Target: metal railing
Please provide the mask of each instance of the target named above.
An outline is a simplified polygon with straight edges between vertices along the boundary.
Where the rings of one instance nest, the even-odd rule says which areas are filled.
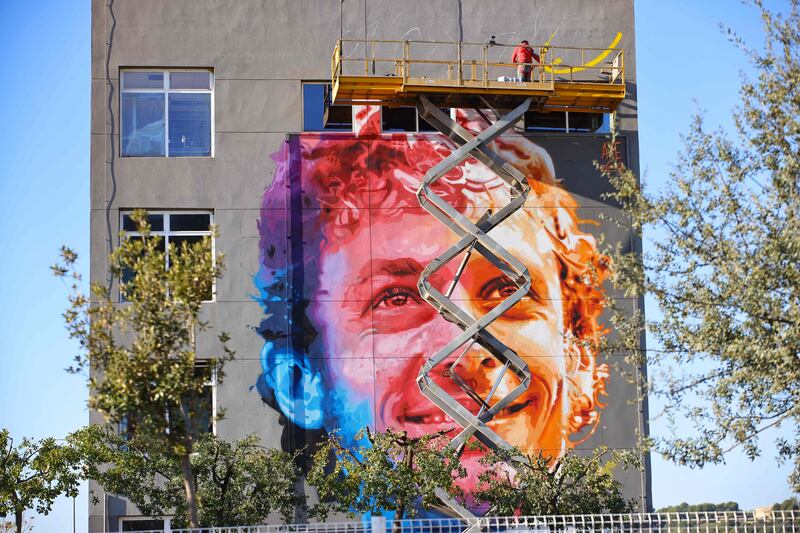
[[[460,42],[394,40],[367,40],[345,39],[336,42],[331,59],[331,76],[334,83],[339,76],[400,77],[406,82],[411,79],[446,80],[458,86],[477,83],[487,86],[491,82],[508,77],[514,78],[519,64],[510,62],[512,51],[518,45]],[[540,83],[567,82],[587,82],[620,85],[624,85],[624,54],[621,48],[584,48],[541,45],[532,47],[540,57],[540,62],[524,63],[532,68],[531,81]]]
[[[153,530],[139,533],[460,533],[473,526],[485,533],[548,533],[552,532],[579,533],[589,532],[616,533],[638,532],[661,533],[732,533],[762,532],[783,533],[800,531],[800,511],[730,511],[722,512],[634,513],[625,514],[567,515],[511,517],[491,517],[471,519],[411,519],[396,521],[388,521],[376,516],[371,521],[203,528],[199,529],[177,529]]]

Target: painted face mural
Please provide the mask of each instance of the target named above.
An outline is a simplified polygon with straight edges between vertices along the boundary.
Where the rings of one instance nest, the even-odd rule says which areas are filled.
[[[415,380],[424,361],[461,331],[421,299],[415,285],[424,266],[456,240],[454,235],[420,207],[414,194],[424,173],[450,153],[454,146],[441,135],[380,134],[379,108],[356,107],[356,134],[302,134],[291,136],[280,154],[274,180],[263,195],[260,225],[260,269],[254,278],[265,315],[259,331],[265,342],[261,355],[262,373],[256,382],[263,399],[285,415],[287,426],[302,430],[338,431],[350,440],[361,427],[405,429],[413,436],[457,426],[418,390]],[[599,324],[601,284],[609,268],[604,257],[597,253],[594,237],[580,230],[573,198],[556,184],[553,162],[543,149],[521,135],[507,134],[491,146],[526,175],[532,188],[525,207],[492,231],[493,238],[526,265],[532,277],[530,294],[492,324],[489,330],[525,360],[533,375],[529,390],[488,424],[498,435],[524,451],[556,457],[588,436],[598,423],[609,368],[596,362],[596,347],[603,330]],[[500,178],[475,160],[468,160],[439,181],[433,189],[474,221],[509,202],[508,188]],[[476,318],[486,313],[517,288],[481,254],[473,254],[451,297]],[[503,367],[483,349],[474,344],[457,369],[459,376],[485,398]],[[445,375],[433,377],[453,397],[474,412],[478,406]],[[475,132],[487,126],[477,113],[458,111],[458,122]],[[439,272],[432,282],[442,291],[450,284],[459,261],[453,261],[451,269]],[[518,384],[515,376],[507,372],[494,398],[501,398]],[[473,479],[479,469],[477,452],[466,452],[463,460]]]

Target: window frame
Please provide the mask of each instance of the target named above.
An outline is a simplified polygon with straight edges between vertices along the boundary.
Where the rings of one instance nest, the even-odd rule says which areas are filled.
[[[201,358],[195,358],[194,368],[205,367],[209,369],[209,378],[204,385],[211,388],[211,434],[216,436],[218,431],[217,424],[217,415],[218,411],[217,406],[217,386],[218,382],[217,377],[217,367],[210,365],[209,359]]]
[[[170,231],[170,221],[171,215],[209,215],[209,228],[214,225],[215,214],[213,210],[147,210],[147,211],[148,216],[157,215],[163,216],[163,230],[157,231],[151,229],[151,235],[162,236],[165,240],[164,244],[166,265],[168,269],[170,264],[169,249],[170,236],[183,237],[199,236],[203,237],[207,236],[211,237],[211,248],[212,260],[215,265],[216,255],[216,243],[212,230]],[[124,230],[124,217],[132,214],[135,209],[120,209],[119,214],[119,222],[120,234],[124,233],[127,236],[141,236],[141,232]],[[217,288],[215,279],[212,283],[212,291],[210,300],[203,300],[204,303],[212,303],[217,301]],[[124,302],[120,296],[120,301]]]
[[[123,531],[123,522],[137,522],[157,520],[162,520],[164,525],[163,530],[164,533],[168,533],[172,532],[171,523],[172,516],[147,517],[145,516],[121,516],[119,519],[117,530],[121,532]],[[145,532],[154,530],[141,530]],[[136,533],[135,531],[131,533]]]
[[[431,130],[420,130],[420,123],[425,120],[421,116],[418,109],[412,106],[399,106],[399,108],[415,109],[416,130],[412,131],[401,131],[383,130],[383,113],[385,106],[380,106],[380,121],[381,133],[392,134],[435,134],[440,133],[435,127]],[[447,110],[446,114],[452,118],[452,108],[441,108],[442,111]]]
[[[300,95],[300,131],[304,133],[316,133],[335,134],[351,134],[355,132],[355,106],[346,104],[342,106],[350,107],[351,115],[351,130],[346,130],[341,129],[339,130],[334,129],[308,130],[305,129],[305,118],[306,110],[304,94],[305,89],[305,85],[326,85],[331,87],[331,83],[330,80],[301,80]]]
[[[563,111],[550,111],[546,113],[564,113],[564,128],[540,129],[528,129],[527,118],[527,113],[523,115],[522,122],[523,132],[527,134],[552,135],[609,135],[610,129],[611,113],[593,113],[602,116],[600,124],[596,130],[592,131],[587,131],[570,127],[570,112],[565,110]]]
[[[194,364],[194,369],[203,368],[209,368],[209,380],[205,382],[204,387],[209,387],[211,392],[211,409],[210,416],[211,428],[210,433],[215,436],[218,434],[217,421],[217,415],[219,411],[217,407],[217,399],[218,375],[217,366],[212,366],[208,358],[196,358]],[[117,433],[122,436],[127,440],[135,431],[135,423],[132,430],[130,430],[130,420],[126,414],[121,421],[117,424]],[[207,434],[209,432],[203,431],[197,434]],[[169,411],[166,415],[169,416]]]
[[[398,109],[413,109],[415,118],[415,128],[413,131],[395,130],[384,130],[384,110],[386,106],[381,105],[379,113],[380,123],[380,129],[381,133],[394,134],[411,134],[420,133],[419,128],[420,119],[419,112],[417,108],[412,106],[399,106]]]
[[[215,157],[215,80],[214,69],[210,67],[186,68],[173,68],[119,67],[119,89],[118,115],[120,119],[118,146],[120,157],[129,158],[194,158],[198,159]],[[165,142],[164,155],[145,155],[141,156],[129,155],[123,155],[122,148],[122,96],[126,93],[140,93],[155,94],[164,93],[164,136]],[[169,156],[169,94],[210,94],[210,155]],[[174,72],[207,72],[209,76],[209,89],[170,89],[170,73]],[[124,85],[124,76],[125,72],[150,72],[163,74],[164,80],[162,88],[140,88],[126,89]]]

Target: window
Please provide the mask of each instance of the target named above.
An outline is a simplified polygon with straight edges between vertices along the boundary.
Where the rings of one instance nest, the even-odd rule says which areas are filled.
[[[197,432],[201,434],[208,433],[215,433],[215,418],[216,414],[215,389],[215,376],[214,369],[209,365],[207,361],[199,360],[195,362],[195,377],[205,377],[206,379],[202,395],[197,398],[197,403],[194,407],[194,411],[197,418],[196,426]]]
[[[162,519],[136,518],[120,518],[120,531],[125,532],[150,531],[168,531],[165,527],[169,528],[169,519],[166,520]]]
[[[417,125],[417,109],[413,107],[387,107],[383,106],[381,110],[381,128],[383,132],[416,132],[418,128]]]
[[[183,404],[189,411],[194,413],[194,432],[198,435],[209,433],[216,433],[216,376],[214,368],[210,366],[208,360],[196,360],[194,370],[195,377],[204,377],[205,381],[202,392],[199,396],[194,399],[194,405],[190,405],[191,399],[186,399]],[[131,439],[136,431],[137,421],[136,415],[128,412],[120,421],[118,425],[118,433],[126,439]],[[167,411],[168,416],[180,416],[177,412]]]
[[[121,72],[122,83],[121,100],[121,155],[129,157],[172,157],[211,156],[213,141],[213,73],[208,70],[168,70],[160,71],[126,70]]]
[[[383,132],[437,132],[439,131],[419,115],[416,107],[382,107],[381,112],[381,124]],[[449,116],[450,110],[446,108],[441,110]]]
[[[353,131],[352,105],[330,105],[331,83],[302,83],[303,95],[303,131]]]
[[[554,112],[526,112],[524,116],[525,131],[576,133],[608,133],[610,129],[610,115],[601,113]]]
[[[213,213],[206,211],[184,211],[179,212],[148,212],[148,219],[152,235],[162,239],[160,243],[161,250],[164,254],[167,268],[169,268],[170,256],[169,248],[170,244],[174,245],[174,252],[179,253],[181,244],[185,242],[189,245],[202,241],[204,237],[212,237],[211,226],[213,222]],[[131,218],[130,212],[123,212],[121,216],[121,228],[128,238],[136,239],[141,237],[135,223]],[[123,282],[130,281],[132,273],[126,271],[121,278]],[[210,301],[214,299],[214,287],[212,287],[206,300]],[[214,244],[212,238],[209,253],[214,254]]]

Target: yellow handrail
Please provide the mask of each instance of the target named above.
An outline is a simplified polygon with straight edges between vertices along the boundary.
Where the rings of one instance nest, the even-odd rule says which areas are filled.
[[[363,61],[363,76],[401,76],[405,82],[410,78],[424,78],[453,80],[452,68],[456,68],[456,84],[461,87],[465,81],[481,82],[487,87],[490,81],[490,69],[512,69],[521,65],[529,65],[537,75],[531,79],[533,83],[575,82],[624,85],[624,59],[623,50],[618,48],[556,47],[548,44],[537,47],[541,54],[541,63],[515,63],[489,60],[495,47],[501,52],[516,46],[499,44],[433,41],[341,39],[336,41],[331,62],[331,72],[334,83],[338,76],[345,75],[345,65]],[[447,66],[446,74],[431,76],[428,71],[423,75],[413,76],[411,70],[414,65]],[[396,55],[390,50],[383,50],[380,56],[376,56],[376,49],[382,45],[390,45],[403,51]],[[412,49],[421,45],[434,45],[433,49],[416,57]],[[385,63],[394,64],[392,72],[376,73],[376,66]],[[352,57],[347,57],[346,44],[357,44],[352,53]],[[469,80],[465,80],[464,66],[469,66]],[[455,58],[446,52],[449,47]],[[436,59],[436,52],[444,57]],[[610,53],[614,59],[606,60]],[[586,60],[592,54],[594,59]],[[577,80],[576,73],[582,73]],[[443,44],[445,52],[440,51]],[[478,47],[475,51],[467,49]]]

